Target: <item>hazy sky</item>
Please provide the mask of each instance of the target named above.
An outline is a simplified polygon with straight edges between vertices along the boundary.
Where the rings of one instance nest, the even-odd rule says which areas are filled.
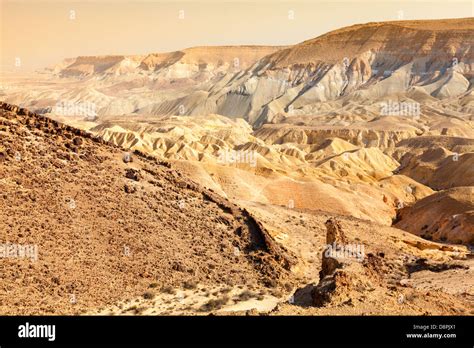
[[[395,1],[385,0],[363,1],[356,0],[336,1],[296,0],[281,1],[261,0],[224,1],[212,0],[197,1],[105,0],[48,0],[0,0],[1,29],[0,61],[3,71],[17,70],[29,71],[60,62],[64,58],[82,55],[137,54],[172,51],[193,46],[255,44],[280,45],[294,44],[317,36],[334,29],[349,25],[374,21],[396,20],[401,16],[405,19],[452,18],[473,17],[473,0],[458,0],[431,1],[409,0]],[[14,65],[20,61],[20,68]]]

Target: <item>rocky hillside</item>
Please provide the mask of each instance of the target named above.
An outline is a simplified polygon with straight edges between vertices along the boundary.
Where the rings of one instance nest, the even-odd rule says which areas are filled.
[[[85,312],[161,289],[168,292],[186,286],[253,286],[269,290],[291,286],[290,268],[293,261],[291,254],[273,242],[265,228],[247,212],[186,178],[168,164],[137,152],[130,154],[82,131],[9,104],[0,103],[0,232],[2,275],[0,287],[0,314],[60,314]],[[16,252],[25,245],[37,250],[34,255]]]

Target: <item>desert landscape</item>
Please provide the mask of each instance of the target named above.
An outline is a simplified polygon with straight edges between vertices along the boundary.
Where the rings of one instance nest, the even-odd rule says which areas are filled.
[[[474,18],[371,22],[344,27],[294,45],[282,46],[200,46],[167,53],[73,57],[33,73],[2,73],[0,91],[0,258],[4,282],[0,283],[0,314],[8,315],[474,315]]]

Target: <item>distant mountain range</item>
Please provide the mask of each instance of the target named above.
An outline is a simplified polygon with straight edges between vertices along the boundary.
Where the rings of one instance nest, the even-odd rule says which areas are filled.
[[[447,114],[468,115],[474,112],[472,89],[474,65],[474,18],[459,19],[404,21],[361,24],[340,29],[290,47],[242,46],[197,47],[169,53],[161,53],[138,56],[117,56],[79,57],[66,60],[46,71],[70,83],[56,86],[52,91],[50,86],[42,86],[25,94],[21,89],[7,94],[6,102],[20,103],[41,112],[54,112],[53,107],[57,100],[96,103],[98,115],[146,114],[157,115],[197,115],[218,114],[230,117],[242,117],[255,126],[270,122],[280,122],[290,117],[304,115],[351,114],[380,115],[380,103],[395,98],[400,101],[421,103],[428,106],[422,112],[430,109],[429,105],[436,104],[436,108]]]

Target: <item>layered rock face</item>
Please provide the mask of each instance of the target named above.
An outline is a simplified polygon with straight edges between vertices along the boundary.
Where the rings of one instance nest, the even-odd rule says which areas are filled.
[[[261,58],[285,47],[273,46],[213,46],[208,47],[195,47],[173,52],[163,53],[154,53],[146,55],[118,56],[83,56],[67,59],[57,65],[50,67],[48,70],[62,77],[78,76],[82,78],[93,75],[117,76],[138,73],[153,72],[157,76],[164,72],[163,77],[174,78],[190,78],[201,72],[213,73],[231,71],[237,72],[248,68]]]
[[[474,56],[471,48],[474,29],[474,19],[467,18],[429,21],[405,21],[362,24],[340,29],[290,47],[242,46],[196,47],[168,53],[156,53],[140,56],[119,56],[81,57],[69,59],[49,69],[55,75],[71,81],[65,90],[59,83],[54,94],[44,93],[44,89],[27,95],[21,93],[21,89],[10,89],[6,100],[36,109],[54,113],[50,98],[56,99],[94,102],[99,115],[147,114],[162,115],[196,115],[219,114],[231,117],[242,117],[255,126],[270,122],[277,123],[294,116],[335,115],[349,116],[356,113],[369,119],[376,115],[429,115],[435,110],[451,115],[454,108],[461,116],[472,114],[472,87]]]
[[[229,116],[244,115],[252,125],[278,121],[281,116],[324,114],[324,107],[328,102],[340,100],[341,111],[350,112],[349,102],[358,104],[369,112],[372,106],[388,97],[405,94],[407,99],[427,103],[450,97],[465,98],[472,80],[473,53],[471,49],[474,24],[472,19],[457,20],[372,23],[341,29],[266,56],[224,85],[212,89],[205,101],[187,109],[189,114],[217,113]],[[195,99],[188,96],[181,100],[185,106]]]
[[[355,102],[368,107],[384,98],[399,94],[409,93],[412,98],[416,92],[418,100],[431,98],[462,97],[469,89],[472,76],[473,53],[471,49],[474,24],[472,19],[457,20],[372,23],[344,28],[275,53],[264,58],[252,67],[247,75],[242,76],[232,85],[226,86],[225,93],[218,101],[224,103],[230,96],[238,94],[246,96],[251,107],[247,114],[250,122],[259,124],[277,119],[279,114],[290,115],[309,115],[323,113],[322,107],[325,103],[336,100],[344,100],[340,105],[343,109],[349,101]]]

